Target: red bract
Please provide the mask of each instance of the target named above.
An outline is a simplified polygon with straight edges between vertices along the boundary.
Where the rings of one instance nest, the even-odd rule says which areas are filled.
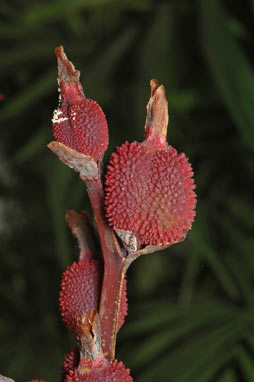
[[[177,154],[176,150],[166,142],[166,131],[167,119],[165,112],[164,88],[152,83],[152,92],[148,107],[145,139],[143,143],[136,142],[123,144],[111,157],[106,176],[106,195],[105,199],[106,213],[109,224],[117,231],[131,232],[137,241],[138,248],[142,245],[167,245],[176,243],[184,239],[187,232],[191,227],[195,215],[196,197],[194,191],[193,171],[184,153]]]
[[[100,295],[102,279],[102,271],[100,263],[97,260],[81,260],[77,263],[75,262],[64,272],[61,283],[61,289],[59,295],[59,305],[63,321],[67,325],[65,326],[77,336],[77,319],[82,317],[85,312],[89,317],[93,309],[98,310],[100,299]]]
[[[68,382],[132,382],[133,380],[129,373],[129,369],[125,369],[124,363],[115,361],[108,362],[105,360],[99,360],[95,359],[94,361],[88,361],[82,365],[82,372],[77,369],[70,371],[69,375],[67,375],[65,381]]]
[[[58,60],[58,65],[59,77],[58,77],[60,96],[60,107],[54,111],[53,120],[53,133],[56,140],[81,153],[91,157],[96,161],[101,159],[108,145],[108,131],[106,118],[101,108],[96,101],[86,98],[84,95],[82,87],[79,81],[79,73],[65,55],[62,47],[56,48],[56,53]]]

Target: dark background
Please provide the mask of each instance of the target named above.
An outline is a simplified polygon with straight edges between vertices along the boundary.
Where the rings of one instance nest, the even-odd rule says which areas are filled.
[[[123,142],[143,139],[145,108],[150,93],[149,80],[155,78],[165,85],[169,106],[170,121],[167,140],[180,152],[184,150],[194,168],[198,199],[196,220],[186,240],[163,252],[142,257],[130,267],[128,277],[129,315],[118,339],[117,358],[129,366],[136,382],[224,382],[253,381],[254,294],[253,231],[254,226],[251,184],[254,145],[253,130],[253,77],[251,71],[251,1],[187,0],[154,1],[150,0],[57,0],[46,1],[0,0],[0,91],[5,97],[0,102],[0,262],[0,373],[20,381],[41,377],[51,382],[58,381],[63,354],[69,351],[75,341],[61,322],[57,304],[61,272],[77,258],[78,248],[65,223],[64,216],[67,209],[90,209],[86,193],[77,175],[64,165],[45,147],[52,138],[51,129],[52,113],[58,102],[54,48],[63,43],[68,56],[81,71],[81,78],[87,97],[97,100],[104,110],[108,120],[110,135],[110,146],[105,156],[105,164],[112,150]]]

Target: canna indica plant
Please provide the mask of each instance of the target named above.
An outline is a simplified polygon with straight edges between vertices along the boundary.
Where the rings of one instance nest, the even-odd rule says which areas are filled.
[[[86,97],[79,81],[80,74],[66,57],[62,46],[55,49],[58,65],[59,105],[52,116],[54,140],[48,146],[61,161],[78,172],[88,192],[97,228],[95,228],[87,212],[67,211],[66,220],[79,245],[80,250],[79,259],[67,268],[62,277],[59,298],[59,306],[63,322],[76,338],[77,346],[66,355],[62,367],[61,377],[63,382],[129,382],[133,381],[129,371],[123,364],[115,359],[115,350],[117,333],[123,324],[127,311],[126,284],[126,272],[131,263],[141,255],[164,249],[183,240],[191,228],[195,214],[196,199],[192,168],[184,154],[178,152],[167,143],[168,107],[164,87],[158,85],[157,80],[151,80],[151,92],[147,107],[144,141],[140,143],[135,141],[131,143],[126,142],[112,154],[105,175],[102,160],[109,142],[107,122],[104,114],[97,102]]]

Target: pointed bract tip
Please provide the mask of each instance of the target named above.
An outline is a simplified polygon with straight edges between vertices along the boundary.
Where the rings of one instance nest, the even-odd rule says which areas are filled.
[[[58,73],[59,81],[62,82],[79,82],[80,72],[81,71],[76,70],[74,66],[71,61],[69,61],[64,51],[64,47],[62,45],[60,46],[55,48],[55,53],[57,58],[58,66]]]
[[[150,82],[151,89],[150,98],[147,105],[147,110],[145,130],[145,140],[154,146],[162,146],[166,144],[166,140],[168,121],[168,105],[165,92],[165,89],[163,85],[159,85],[157,80],[153,79]]]
[[[155,79],[151,79],[150,84],[151,89],[151,93],[150,97],[151,97],[155,94],[154,93],[159,86],[158,81]]]

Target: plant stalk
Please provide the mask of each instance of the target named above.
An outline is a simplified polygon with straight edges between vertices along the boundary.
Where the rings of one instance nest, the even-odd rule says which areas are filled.
[[[84,180],[90,200],[98,230],[102,250],[104,261],[104,274],[99,313],[101,326],[102,348],[105,355],[109,360],[114,359],[117,333],[117,325],[121,299],[121,294],[123,285],[125,270],[124,264],[125,260],[125,251],[119,245],[114,232],[109,228],[105,219],[104,208],[104,192],[101,179],[98,177],[93,179]]]

